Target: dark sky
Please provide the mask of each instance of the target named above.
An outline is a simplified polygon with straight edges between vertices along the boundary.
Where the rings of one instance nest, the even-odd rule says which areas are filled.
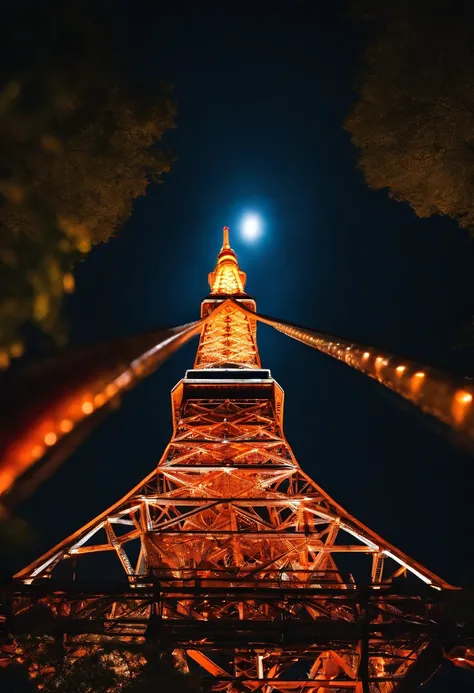
[[[206,3],[168,3],[162,7],[141,1],[114,17],[129,71],[151,79],[165,78],[174,84],[179,108],[178,127],[167,139],[178,159],[162,186],[152,186],[117,239],[93,251],[77,272],[77,291],[68,308],[74,344],[124,335],[162,325],[179,324],[198,318],[200,301],[208,291],[207,274],[214,266],[224,223],[234,227],[232,242],[261,312],[467,373],[470,361],[454,348],[472,311],[472,245],[451,220],[418,220],[407,206],[367,189],[343,122],[355,98],[354,85],[360,64],[361,38],[342,12],[342,3],[286,2],[222,3],[221,9],[206,9]],[[472,458],[452,444],[447,433],[382,388],[346,366],[266,328],[259,328],[260,358],[286,392],[285,432],[302,467],[351,513],[438,574],[455,583],[472,579]],[[105,508],[152,470],[171,435],[169,391],[194,361],[194,341],[125,399],[122,405],[22,510],[39,532],[32,558]],[[245,245],[236,234],[239,217],[247,208],[259,212],[265,220],[265,237],[255,246]],[[429,690],[472,690],[473,681],[460,672],[448,670]]]

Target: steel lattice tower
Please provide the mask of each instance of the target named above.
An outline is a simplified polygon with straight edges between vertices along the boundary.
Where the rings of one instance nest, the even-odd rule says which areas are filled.
[[[240,269],[226,230],[215,270],[209,274],[210,293],[201,304],[203,323],[194,366],[172,391],[173,436],[155,470],[121,500],[16,575],[16,584],[22,586],[16,602],[17,613],[34,599],[48,602],[69,645],[85,633],[155,639],[182,659],[197,662],[210,677],[212,690],[279,691],[393,693],[421,681],[440,651],[433,633],[439,595],[451,586],[381,538],[340,507],[300,467],[283,432],[283,391],[260,361],[256,340],[255,300],[245,293],[246,276]],[[88,582],[70,581],[71,565],[79,576],[81,563],[98,554],[116,555],[126,577],[125,583],[106,588],[99,575],[86,568]]]

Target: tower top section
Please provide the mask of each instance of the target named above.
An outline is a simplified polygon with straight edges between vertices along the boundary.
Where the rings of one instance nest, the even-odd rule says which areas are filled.
[[[229,229],[227,226],[223,228],[223,244],[218,256],[216,266],[214,271],[210,273],[208,279],[212,295],[224,295],[229,296],[243,294],[246,281],[246,274],[240,270],[235,252],[230,246],[229,235]]]

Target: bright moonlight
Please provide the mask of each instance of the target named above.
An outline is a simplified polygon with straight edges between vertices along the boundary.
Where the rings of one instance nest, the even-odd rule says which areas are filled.
[[[242,237],[246,240],[251,242],[256,240],[260,237],[262,230],[262,226],[260,218],[256,215],[250,214],[244,217],[242,222],[241,229]]]

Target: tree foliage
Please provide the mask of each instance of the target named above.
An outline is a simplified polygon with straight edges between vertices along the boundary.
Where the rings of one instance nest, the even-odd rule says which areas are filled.
[[[169,655],[157,656],[155,650],[155,656],[151,656],[149,651],[144,664],[136,676],[130,678],[127,682],[123,689],[123,693],[156,693],[163,690],[178,691],[181,693],[201,693],[201,682],[199,678],[181,670],[175,666],[175,663]]]
[[[201,682],[199,678],[178,668],[176,658],[169,653],[161,652],[157,647],[141,643],[128,643],[114,640],[107,644],[99,640],[93,645],[94,636],[89,636],[87,644],[82,647],[80,643],[66,655],[50,636],[31,636],[15,642],[16,661],[5,668],[0,668],[0,690],[4,693],[72,693],[156,693],[164,690],[177,691],[184,693],[201,693]]]
[[[353,143],[359,148],[359,162],[369,186],[375,189],[387,188],[394,199],[408,202],[418,216],[447,215],[457,220],[460,226],[474,230],[474,4],[461,0],[403,0],[379,3],[363,0],[354,4],[356,17],[362,21],[368,37],[364,72],[361,77],[358,100],[345,125],[351,134]]]
[[[112,658],[104,655],[98,651],[86,654],[77,658],[72,658],[59,659],[57,650],[54,645],[38,641],[33,641],[22,648],[23,653],[22,662],[11,664],[0,671],[0,681],[2,693],[35,693],[40,690],[44,693],[114,693],[124,690],[126,678],[117,668]]]
[[[165,131],[172,127],[175,109],[167,83],[137,83],[137,77],[126,75],[113,42],[111,20],[115,8],[106,0],[35,3],[29,0],[18,0],[3,20],[8,26],[10,39],[0,49],[0,181],[0,366],[8,364],[9,356],[22,353],[18,338],[20,325],[31,320],[49,333],[58,333],[59,308],[64,293],[74,289],[72,271],[75,263],[97,243],[107,241],[129,217],[134,200],[145,193],[150,180],[159,181],[170,166],[170,159],[160,142]]]

